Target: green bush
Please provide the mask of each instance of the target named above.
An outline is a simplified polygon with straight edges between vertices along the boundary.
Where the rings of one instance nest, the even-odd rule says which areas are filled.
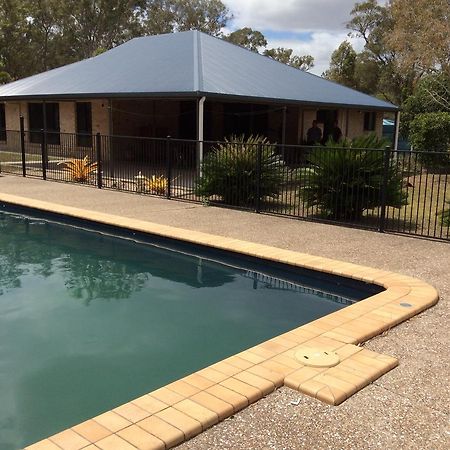
[[[443,225],[448,226],[450,227],[450,201],[449,199],[446,203],[449,207],[448,209],[444,210],[442,214],[441,213],[441,217]]]
[[[258,148],[261,148],[261,161],[259,198],[276,197],[280,191],[282,184],[282,173],[284,165],[279,155],[276,154],[274,145],[269,143],[266,138],[259,136],[251,136],[247,138],[243,135],[240,136],[232,136],[223,143],[217,144],[205,158],[202,167],[202,175],[196,186],[196,193],[204,198],[219,196],[223,202],[229,205],[240,206],[246,206],[255,205],[257,198],[258,170],[257,171]]]
[[[431,167],[446,166],[450,165],[450,113],[446,112],[436,112],[432,113],[426,113],[417,115],[411,123],[410,128],[410,139],[414,150],[421,152],[419,156],[421,162],[427,167]]]
[[[378,139],[374,134],[339,143],[329,142],[323,147],[318,147],[313,150],[309,159],[312,167],[307,184],[301,191],[307,206],[312,207],[316,206],[327,217],[336,220],[356,220],[360,219],[364,211],[381,206],[382,189],[384,177],[384,152],[380,150],[385,148],[386,141]],[[391,163],[387,172],[386,205],[399,208],[407,203],[407,196],[402,190],[402,177],[396,165]]]

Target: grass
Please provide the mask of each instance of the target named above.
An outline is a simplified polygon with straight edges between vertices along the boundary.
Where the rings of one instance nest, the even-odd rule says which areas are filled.
[[[0,162],[21,162],[21,157],[22,159],[21,153],[5,151],[0,151]],[[33,162],[42,160],[40,155],[30,154],[26,154],[25,157],[26,157],[26,161],[33,161]]]
[[[441,215],[444,210],[448,208],[444,200],[450,200],[450,174],[423,173],[403,177],[404,185],[403,189],[408,195],[408,204],[400,208],[386,207],[386,229],[390,231],[401,231],[439,237],[448,237],[450,233],[450,228],[442,224]],[[280,196],[276,199],[261,205],[262,210],[269,210],[274,213],[298,216],[307,216],[311,218],[325,219],[316,208],[305,208],[298,192],[302,186],[286,185]],[[380,207],[366,211],[362,219],[354,224],[373,228],[379,228]]]

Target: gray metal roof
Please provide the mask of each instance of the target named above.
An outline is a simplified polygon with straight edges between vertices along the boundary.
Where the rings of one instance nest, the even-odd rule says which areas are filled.
[[[370,109],[389,110],[397,109],[394,105],[291,67],[206,34],[196,31],[177,33],[137,38],[95,57],[55,69],[7,84],[0,87],[0,100],[67,98],[196,96],[219,97],[237,100],[268,101],[322,105],[331,105]]]

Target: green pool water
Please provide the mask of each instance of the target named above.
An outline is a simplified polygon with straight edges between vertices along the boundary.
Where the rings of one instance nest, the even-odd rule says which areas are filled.
[[[169,382],[274,336],[345,306],[349,297],[356,296],[353,288],[342,287],[346,295],[332,294],[324,294],[316,287],[278,279],[271,274],[220,263],[208,257],[182,253],[23,215],[0,212],[0,450],[20,448],[121,404]]]

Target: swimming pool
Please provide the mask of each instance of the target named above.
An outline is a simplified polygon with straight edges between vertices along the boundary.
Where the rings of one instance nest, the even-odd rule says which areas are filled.
[[[226,253],[107,227],[92,230],[92,225],[79,221],[64,222],[63,218],[37,214],[30,217],[18,209],[0,213],[0,392],[0,447],[5,449],[21,447],[118,405],[239,351],[381,291],[379,287],[334,276],[327,276],[278,264],[268,264]]]

